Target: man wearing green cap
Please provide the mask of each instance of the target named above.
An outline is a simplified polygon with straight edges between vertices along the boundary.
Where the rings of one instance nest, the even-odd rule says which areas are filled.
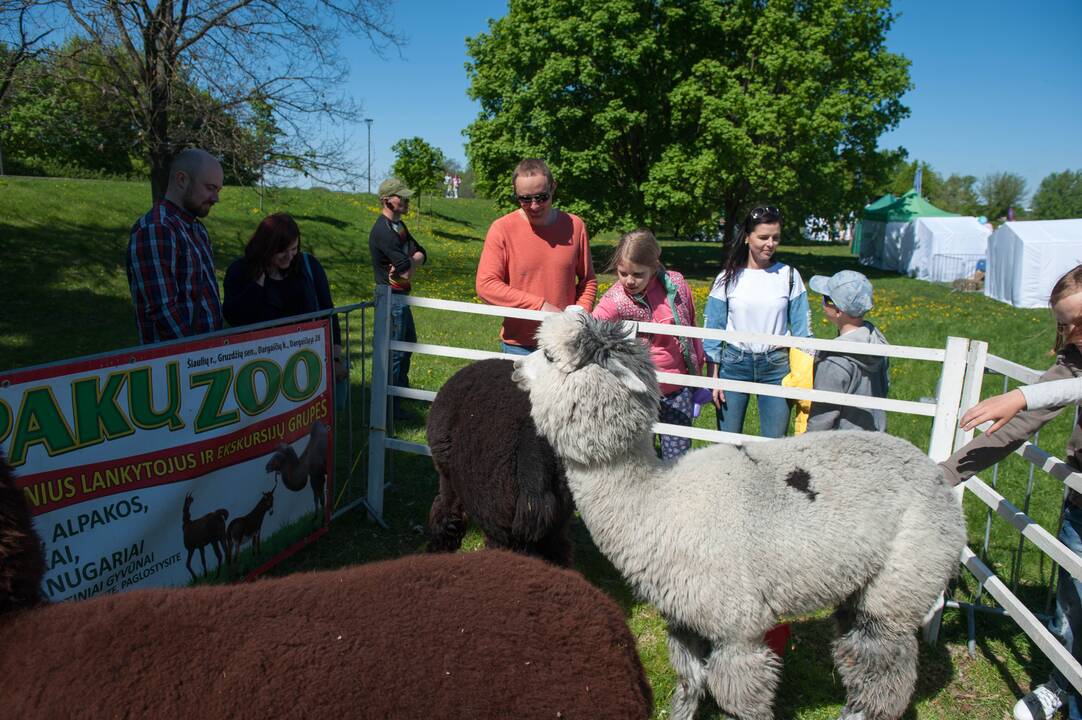
[[[369,245],[376,286],[389,285],[392,293],[391,314],[391,339],[416,343],[416,332],[411,310],[402,300],[410,291],[412,278],[416,268],[424,264],[427,258],[424,248],[415,240],[402,220],[402,215],[408,211],[409,199],[413,193],[402,180],[392,177],[385,180],[378,188],[381,212],[370,232]],[[407,387],[411,353],[395,351],[391,353],[391,382],[394,386]]]

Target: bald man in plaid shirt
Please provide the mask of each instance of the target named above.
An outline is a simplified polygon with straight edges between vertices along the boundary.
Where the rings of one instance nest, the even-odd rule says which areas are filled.
[[[177,154],[170,166],[168,189],[163,197],[132,227],[127,256],[127,273],[136,315],[140,343],[144,344],[196,335],[221,329],[223,325],[220,299],[209,236],[199,218],[205,217],[217,200],[223,181],[223,172],[219,161],[203,150],[189,149]]]

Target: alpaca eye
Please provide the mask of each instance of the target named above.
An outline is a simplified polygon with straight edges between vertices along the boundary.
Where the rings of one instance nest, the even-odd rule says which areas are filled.
[[[546,348],[543,352],[543,356],[549,364],[554,363],[554,358]]]

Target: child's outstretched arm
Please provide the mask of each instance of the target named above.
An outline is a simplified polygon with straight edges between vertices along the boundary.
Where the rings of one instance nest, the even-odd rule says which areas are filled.
[[[964,430],[969,430],[987,421],[993,421],[993,425],[985,433],[993,433],[1021,411],[1027,409],[1033,410],[1082,403],[1082,377],[1076,377],[1019,387],[1007,393],[991,397],[970,408],[963,416],[960,423]]]
[[[960,423],[963,430],[969,430],[988,421],[994,421],[992,426],[984,432],[992,434],[1027,406],[1026,397],[1018,388],[1009,392],[988,398],[969,409],[962,417]]]

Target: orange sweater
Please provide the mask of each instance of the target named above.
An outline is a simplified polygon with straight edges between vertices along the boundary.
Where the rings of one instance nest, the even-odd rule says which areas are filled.
[[[498,306],[540,310],[546,301],[561,308],[576,304],[590,312],[594,303],[597,287],[585,226],[578,216],[558,211],[555,222],[543,228],[535,228],[521,212],[517,210],[496,220],[489,228],[476,274],[476,293],[484,302]],[[536,346],[535,334],[539,322],[506,317],[500,337],[508,344],[530,347]]]

